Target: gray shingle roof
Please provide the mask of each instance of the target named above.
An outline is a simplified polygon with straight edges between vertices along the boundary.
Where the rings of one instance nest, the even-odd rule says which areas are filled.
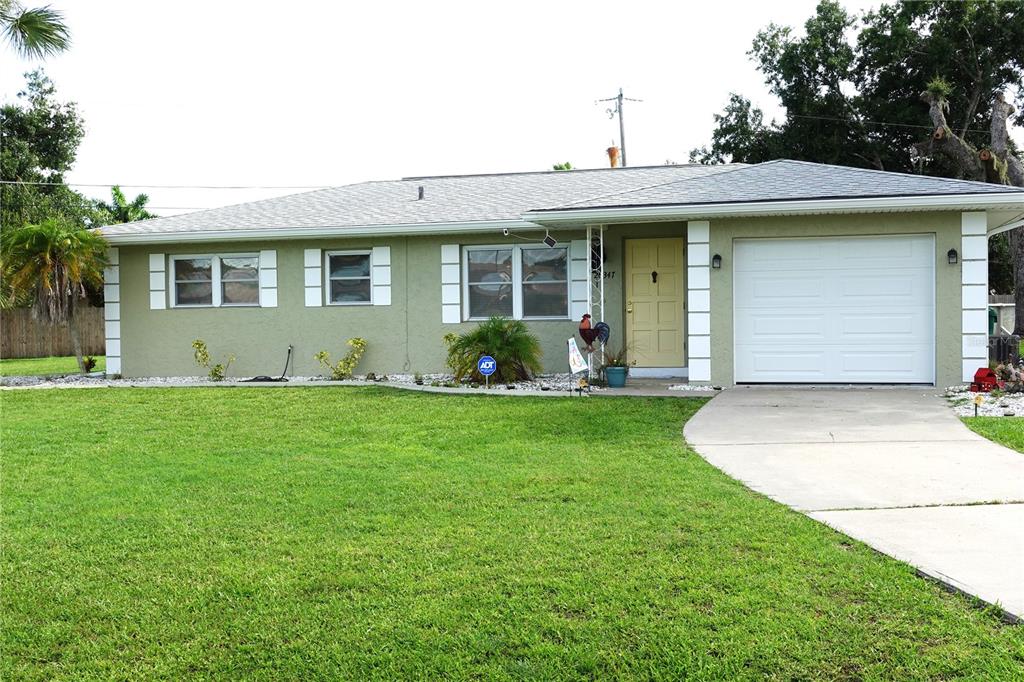
[[[1020,188],[979,182],[888,172],[787,160],[778,160],[755,165],[734,167],[725,172],[686,179],[680,179],[637,190],[628,190],[600,197],[580,200],[548,210],[645,206],[711,204],[812,199],[847,199],[852,198],[1021,192]]]
[[[409,178],[401,180],[368,182],[314,191],[174,216],[107,227],[102,230],[108,236],[134,234],[179,233],[220,230],[253,230],[285,228],[337,228],[366,226],[472,222],[502,220],[518,221],[526,211],[539,207],[560,205],[588,198],[723,172],[738,165],[709,166],[679,165],[670,166],[464,176]],[[424,187],[425,199],[417,200],[419,186]]]
[[[782,160],[753,165],[734,164],[714,166],[688,165],[485,175],[428,177],[354,184],[175,216],[106,227],[102,231],[108,236],[188,234],[229,231],[239,233],[287,229],[326,229],[466,223],[530,219],[530,211],[672,205],[691,205],[813,199],[975,194],[1022,192],[1019,188],[965,181]],[[424,188],[424,200],[417,200],[419,186]]]

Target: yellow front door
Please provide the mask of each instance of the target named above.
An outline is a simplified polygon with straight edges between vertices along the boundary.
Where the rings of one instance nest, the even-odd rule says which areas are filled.
[[[639,367],[684,367],[684,243],[682,238],[626,239],[625,246],[627,339],[629,360]]]

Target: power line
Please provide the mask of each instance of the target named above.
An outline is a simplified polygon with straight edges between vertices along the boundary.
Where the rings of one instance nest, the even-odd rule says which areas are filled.
[[[804,119],[833,121],[853,124],[857,123],[891,127],[899,127],[928,130],[934,130],[934,126],[915,124],[909,124],[868,120],[857,121],[849,118],[803,115],[797,114],[786,114],[791,117]],[[980,129],[967,128],[965,132],[972,132],[986,134],[991,132]]]

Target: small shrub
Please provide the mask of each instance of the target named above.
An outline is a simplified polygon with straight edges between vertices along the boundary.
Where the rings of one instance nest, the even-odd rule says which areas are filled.
[[[463,335],[448,334],[443,338],[447,349],[447,364],[452,370],[456,381],[470,380],[482,384],[485,379],[477,370],[477,361],[484,355],[491,355],[497,363],[497,371],[489,378],[492,383],[508,383],[521,380],[528,380],[541,369],[540,359],[542,354],[539,340],[529,330],[525,323],[501,317],[493,317]]]
[[[321,366],[330,371],[332,380],[343,380],[350,379],[366,348],[367,342],[362,337],[348,339],[347,344],[350,348],[347,354],[336,363],[332,365],[329,354],[326,350],[315,353],[314,358],[320,362]]]
[[[95,357],[87,355],[83,357],[83,363],[85,372],[91,372],[95,367],[97,362]]]
[[[628,348],[624,346],[619,351],[613,351],[608,348],[605,349],[603,356],[603,366],[608,367],[629,367],[630,363],[628,359]]]
[[[192,344],[196,364],[208,370],[208,375],[211,381],[221,381],[226,377],[226,373],[230,366],[236,359],[234,355],[228,355],[225,362],[211,364],[212,358],[204,341],[200,339],[196,339]]]

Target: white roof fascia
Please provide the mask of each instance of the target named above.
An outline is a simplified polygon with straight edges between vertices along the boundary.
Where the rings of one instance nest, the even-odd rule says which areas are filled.
[[[991,208],[1024,207],[1024,191],[1016,192],[971,194],[967,195],[927,195],[904,197],[884,197],[771,201],[678,205],[531,211],[524,214],[523,218],[547,225],[562,223],[608,222],[635,219],[657,220],[755,216],[896,211],[955,210],[975,210]]]
[[[118,234],[104,235],[107,241],[113,245],[134,245],[168,243],[190,243],[207,242],[284,240],[289,239],[348,238],[411,235],[439,235],[455,233],[485,233],[503,230],[539,230],[544,228],[536,223],[519,220],[499,220],[476,222],[354,226],[350,227],[318,227],[185,231]]]
[[[1024,227],[1024,219],[1018,219],[1013,221],[1003,224],[995,228],[989,229],[986,235],[990,237],[1012,230],[1012,229]]]

